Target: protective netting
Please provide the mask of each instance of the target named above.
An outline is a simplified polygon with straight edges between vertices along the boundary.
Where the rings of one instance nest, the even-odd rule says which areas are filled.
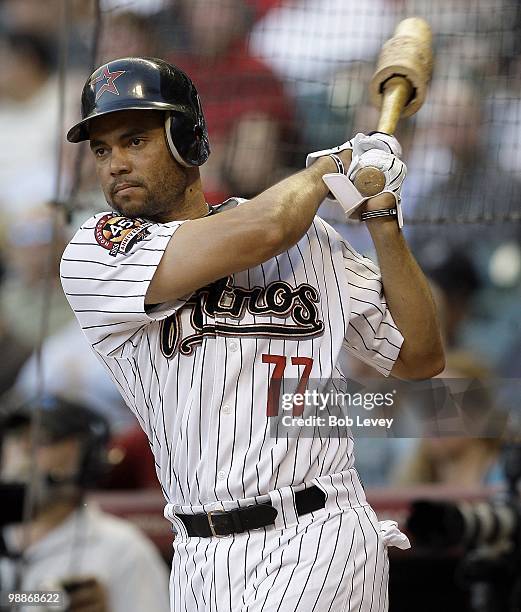
[[[515,0],[420,1],[376,0],[361,2],[338,0],[102,0],[98,20],[93,8],[70,15],[70,57],[87,73],[86,48],[97,47],[96,64],[123,56],[140,54],[165,57],[189,71],[200,90],[209,126],[214,155],[202,173],[209,201],[217,201],[233,193],[250,196],[301,165],[306,152],[340,143],[356,132],[374,130],[379,113],[368,104],[368,87],[382,43],[391,36],[396,24],[406,16],[424,16],[434,32],[435,69],[427,101],[415,117],[401,122],[397,134],[403,145],[409,170],[405,191],[408,220],[431,223],[519,221],[518,182],[521,159],[520,49],[521,7]]]
[[[0,165],[0,207],[7,239],[6,253],[20,264],[15,250],[47,238],[45,220],[29,212],[35,205],[55,199],[76,215],[74,223],[108,207],[97,185],[92,157],[87,146],[64,143],[64,131],[78,118],[80,89],[93,68],[114,58],[131,55],[160,56],[181,66],[191,75],[201,93],[213,152],[201,173],[208,202],[218,202],[231,195],[252,196],[279,179],[303,167],[306,153],[341,143],[357,132],[375,129],[379,113],[369,104],[369,85],[379,51],[401,19],[415,15],[424,17],[432,26],[435,61],[432,83],[424,105],[414,117],[401,121],[397,132],[409,170],[402,197],[409,241],[424,270],[450,295],[447,317],[457,319],[448,331],[450,344],[475,349],[501,371],[518,372],[519,322],[519,292],[521,273],[519,182],[521,159],[521,6],[517,0],[288,0],[29,0],[4,0],[0,4],[0,23],[5,61],[0,79],[0,128],[5,142],[10,142]],[[340,208],[331,206],[320,210],[360,251],[368,252],[372,246],[365,229],[344,225]],[[19,323],[16,332],[31,340],[36,317],[25,315],[20,302],[6,304]],[[57,308],[62,290],[56,285],[49,334],[71,315],[66,303]],[[459,300],[463,300],[467,324],[461,329]],[[55,271],[39,274],[53,284]],[[57,253],[65,237],[55,235]],[[4,290],[5,302],[15,292]]]
[[[357,132],[375,129],[379,113],[369,104],[369,84],[382,45],[404,17],[421,16],[431,24],[435,59],[433,77],[425,104],[416,115],[399,123],[398,134],[409,169],[403,195],[409,242],[420,263],[446,296],[447,308],[440,306],[450,345],[473,349],[484,361],[513,374],[520,369],[511,362],[519,344],[518,294],[521,274],[519,173],[521,162],[521,5],[517,0],[325,0],[101,0],[98,20],[93,20],[89,31],[98,30],[96,65],[124,55],[140,54],[164,57],[189,72],[201,94],[212,146],[211,158],[201,169],[208,202],[217,202],[231,195],[251,196],[286,175],[303,167],[306,153],[339,144]],[[359,249],[368,252],[372,247],[363,228],[346,227],[339,207],[323,206],[319,213],[338,228]],[[86,161],[79,203],[92,184],[90,161]]]
[[[186,69],[201,92],[213,153],[201,171],[208,202],[218,202],[231,195],[250,197],[281,178],[303,167],[306,153],[339,144],[357,132],[375,129],[379,113],[369,105],[368,87],[379,50],[401,19],[415,15],[426,18],[434,32],[435,70],[426,102],[416,116],[401,123],[397,132],[409,170],[403,194],[407,239],[433,286],[448,355],[446,377],[485,378],[491,375],[520,380],[521,324],[519,304],[521,273],[519,182],[521,162],[521,3],[517,0],[0,0],[0,46],[3,60],[0,75],[0,130],[4,144],[0,167],[0,352],[4,357],[0,374],[0,412],[6,408],[6,392],[25,399],[50,393],[70,397],[105,414],[116,433],[136,424],[109,377],[90,351],[66,301],[58,279],[59,258],[73,228],[95,212],[109,208],[97,184],[89,146],[65,143],[65,130],[78,118],[81,87],[94,67],[118,57],[133,55],[160,56]],[[358,445],[357,464],[361,472],[376,474],[371,484],[380,484],[390,478],[389,446],[378,448],[372,440]],[[369,252],[372,245],[364,226],[346,226],[339,207],[323,207],[320,212],[361,252]],[[506,403],[518,407],[519,397],[505,384]],[[73,218],[69,228],[60,218],[63,209]]]

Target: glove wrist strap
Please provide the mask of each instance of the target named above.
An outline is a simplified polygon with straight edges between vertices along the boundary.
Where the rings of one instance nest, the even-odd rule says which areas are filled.
[[[377,210],[362,212],[360,216],[361,221],[367,221],[373,219],[379,218],[392,217],[398,219],[398,211],[396,207],[394,208],[389,208]]]
[[[344,164],[341,158],[337,155],[333,153],[328,154],[328,156],[334,161],[337,168],[337,173],[344,175],[346,175],[346,169]],[[335,199],[335,195],[330,191],[329,190],[327,197],[331,199]]]

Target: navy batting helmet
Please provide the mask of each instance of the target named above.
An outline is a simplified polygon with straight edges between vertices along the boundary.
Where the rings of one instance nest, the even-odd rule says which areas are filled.
[[[123,110],[160,110],[166,112],[165,127],[168,144],[175,159],[184,166],[199,166],[206,162],[210,153],[207,129],[198,93],[190,78],[179,68],[161,59],[137,57],[128,57],[112,61],[98,68],[87,80],[83,89],[81,103],[81,112],[82,120],[69,130],[66,138],[71,142],[78,142],[89,139],[90,121],[96,117]]]

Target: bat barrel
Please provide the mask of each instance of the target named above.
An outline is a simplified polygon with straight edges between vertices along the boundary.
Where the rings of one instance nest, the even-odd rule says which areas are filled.
[[[420,18],[408,18],[399,23],[392,38],[383,45],[378,61],[377,68],[370,84],[370,95],[373,105],[381,109],[378,131],[394,134],[399,118],[412,115],[419,110],[425,99],[427,88],[432,72],[433,62],[431,29],[426,21]],[[367,197],[378,194],[383,188],[385,183],[384,175],[375,167],[360,169],[354,179],[354,183],[360,193]]]
[[[422,18],[411,18],[401,21],[397,27],[394,36],[383,45],[370,86],[370,92],[371,102],[378,108],[382,108],[387,90],[387,84],[394,77],[399,76],[407,80],[412,88],[412,92],[402,111],[402,117],[410,116],[419,110],[425,99],[428,84],[431,77],[433,64],[432,43],[432,35],[429,25]]]

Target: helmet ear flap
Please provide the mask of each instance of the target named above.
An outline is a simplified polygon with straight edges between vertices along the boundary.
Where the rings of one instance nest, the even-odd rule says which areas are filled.
[[[185,115],[175,112],[166,112],[165,125],[166,138],[171,153],[178,163],[185,167],[199,166],[206,162],[208,158],[210,150],[205,128],[198,123],[194,124]]]
[[[173,113],[167,112],[165,122],[165,132],[168,145],[171,153],[176,161],[180,164],[185,167],[189,167],[192,165],[185,161],[177,147],[175,140],[177,140],[176,135],[176,123],[173,119]]]

